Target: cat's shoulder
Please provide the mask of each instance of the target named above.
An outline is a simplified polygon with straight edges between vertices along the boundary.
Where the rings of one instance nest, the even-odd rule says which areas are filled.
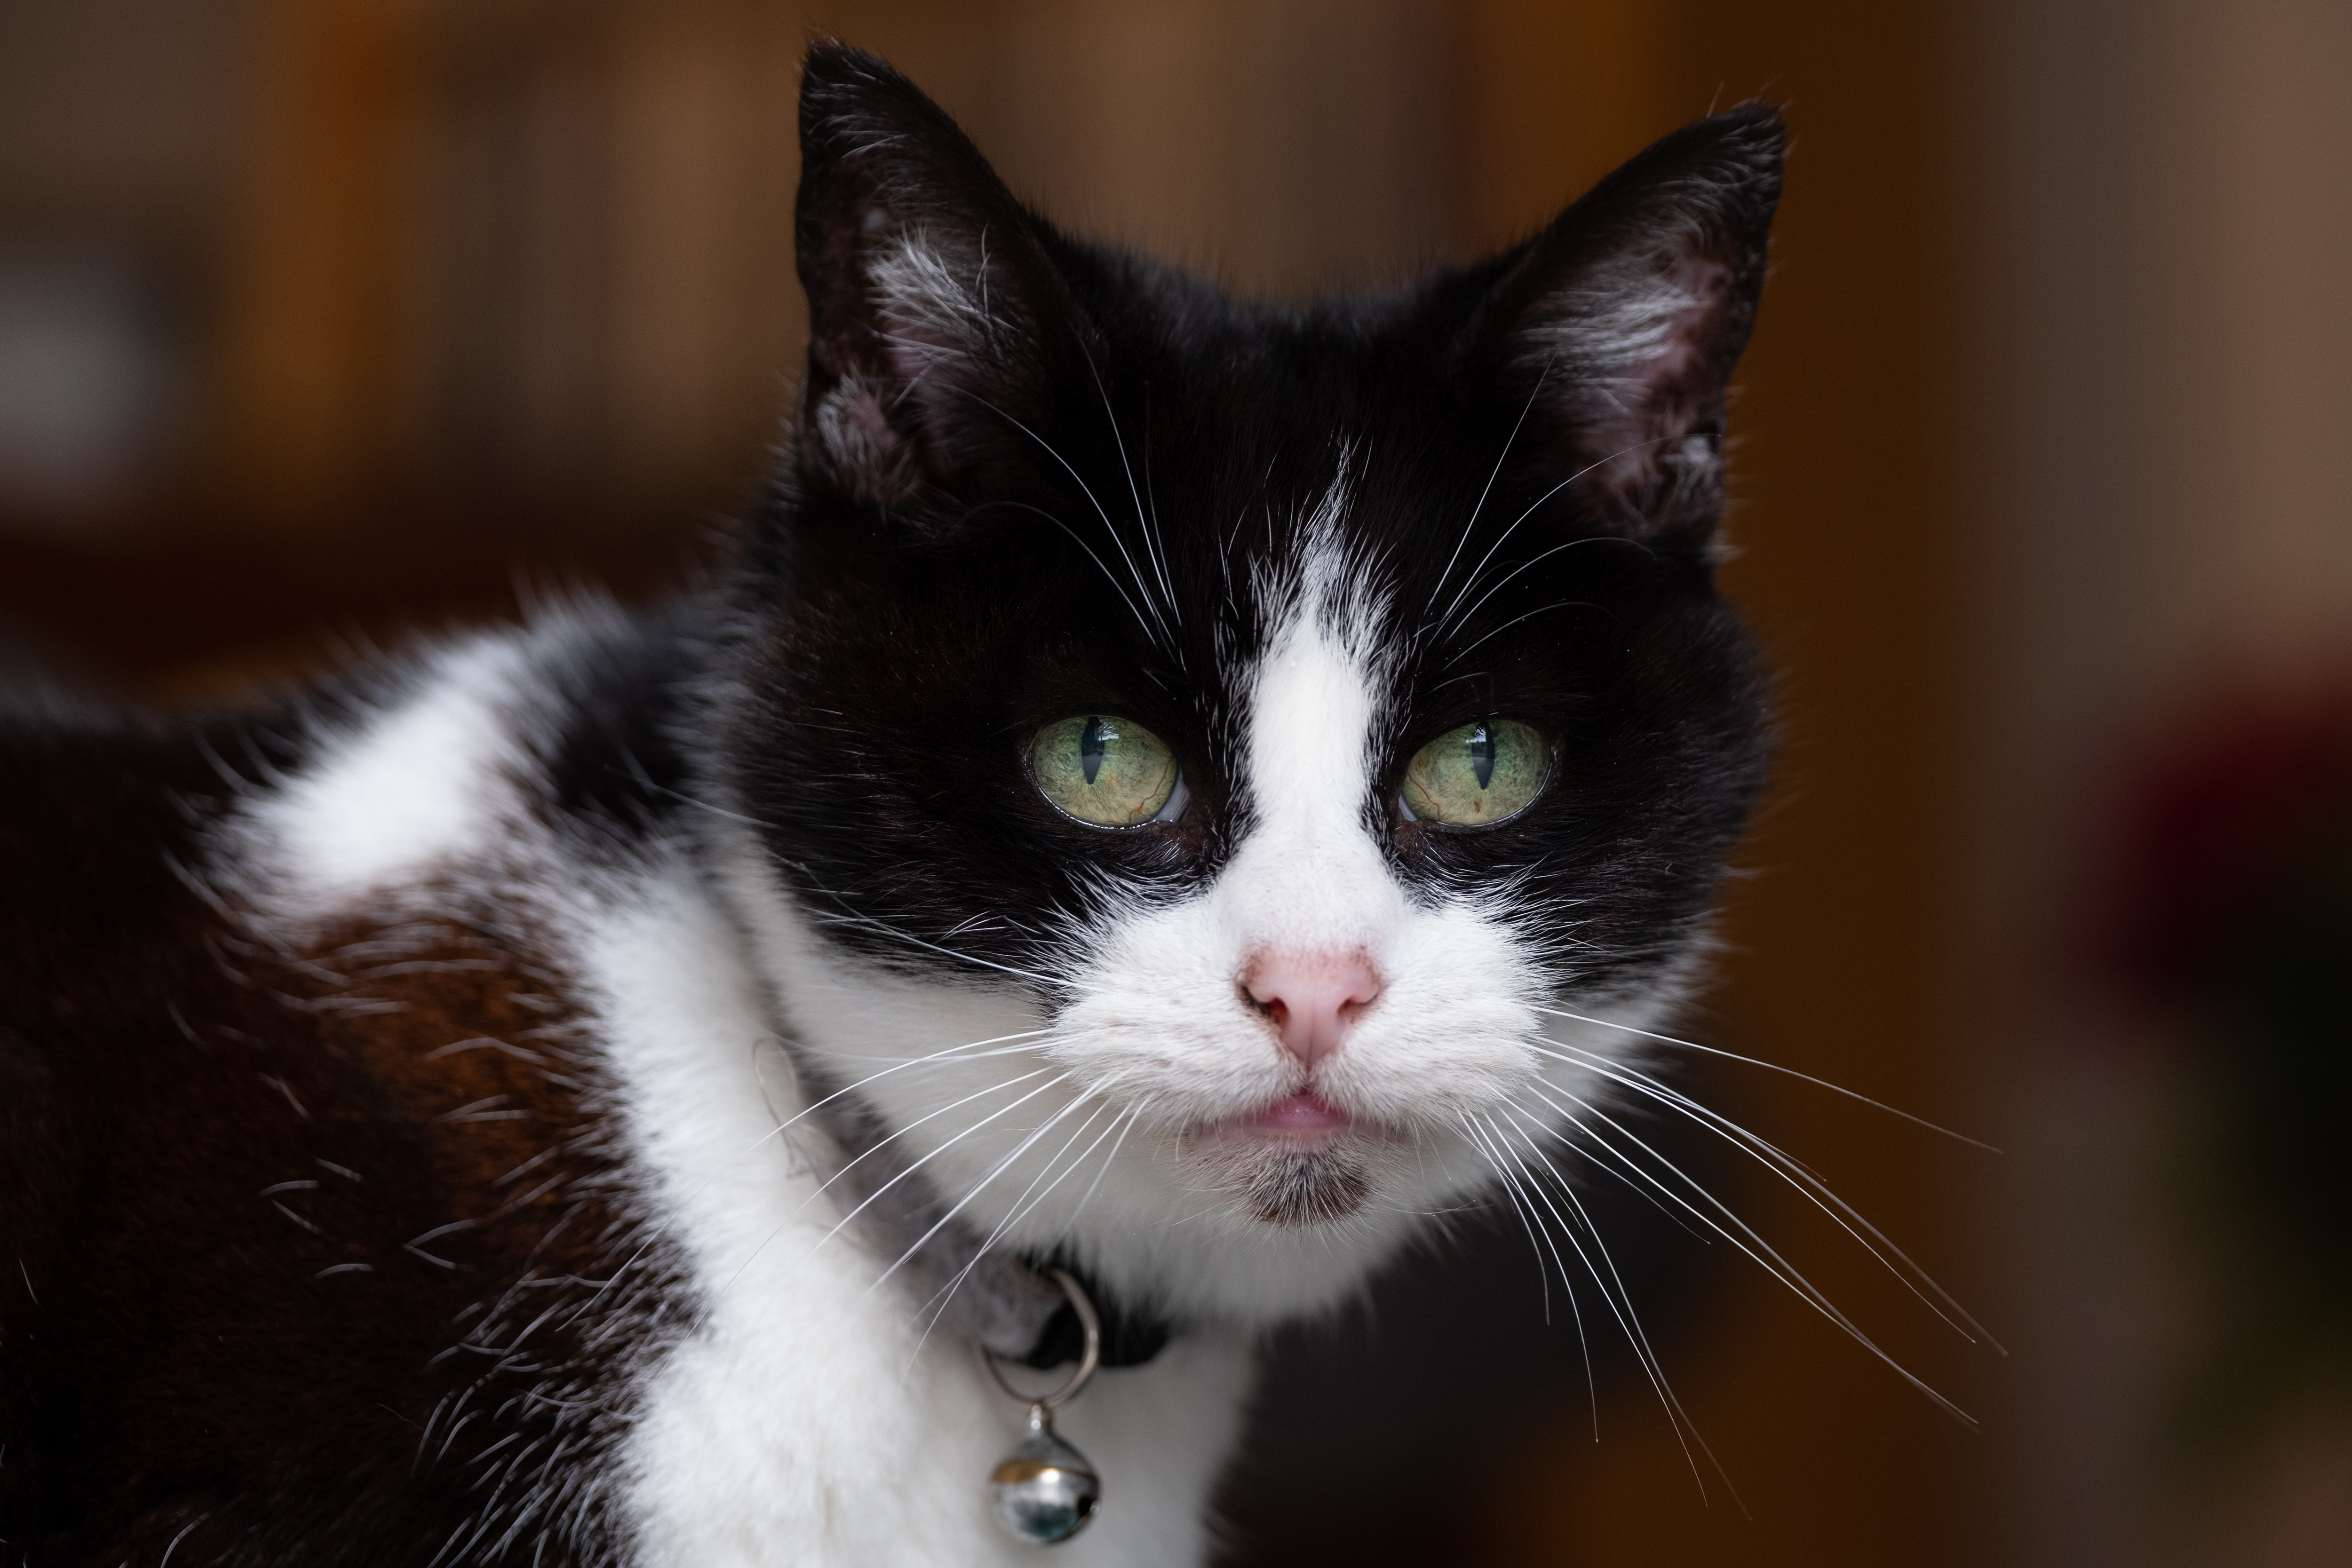
[[[312,1556],[303,1521],[371,1519],[405,1544],[561,1514],[591,1531],[625,1351],[661,1306],[664,1250],[641,1231],[573,914],[662,857],[677,800],[671,703],[691,673],[688,616],[591,605],[370,661],[249,707],[165,717],[41,695],[0,703],[0,1515],[58,1560],[118,1562],[197,1530],[184,1550],[277,1562]],[[574,1468],[521,1492],[468,1490],[478,1462],[515,1450],[566,1452]],[[131,1494],[157,1500],[136,1518],[115,1506]],[[411,1482],[408,1458],[430,1451],[433,1471]]]

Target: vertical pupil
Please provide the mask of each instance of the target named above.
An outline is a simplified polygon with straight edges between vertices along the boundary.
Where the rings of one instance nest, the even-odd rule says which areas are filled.
[[[1090,787],[1095,783],[1105,754],[1107,740],[1114,737],[1099,716],[1089,716],[1082,728],[1079,742],[1079,754],[1085,780]]]
[[[1492,728],[1488,725],[1483,724],[1472,727],[1468,747],[1473,769],[1479,789],[1483,790],[1488,787],[1495,768],[1496,749]]]

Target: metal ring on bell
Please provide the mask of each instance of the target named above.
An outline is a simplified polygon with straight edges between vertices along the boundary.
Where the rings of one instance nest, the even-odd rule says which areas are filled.
[[[1057,1411],[1082,1390],[1097,1371],[1100,1363],[1101,1332],[1098,1316],[1087,1294],[1068,1270],[1055,1268],[1050,1274],[1066,1296],[1081,1324],[1085,1344],[1077,1369],[1059,1389],[1043,1396],[1025,1394],[1013,1387],[1004,1376],[995,1354],[980,1345],[980,1358],[992,1381],[1008,1396],[1024,1405],[1042,1406],[1049,1415]]]

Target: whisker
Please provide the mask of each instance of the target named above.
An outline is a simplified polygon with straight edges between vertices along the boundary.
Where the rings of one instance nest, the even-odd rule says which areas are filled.
[[[1567,1098],[1658,1163],[1738,1230],[1737,1235],[1696,1208],[1684,1203],[1688,1211],[1764,1269],[1923,1395],[1973,1430],[1979,1427],[1973,1417],[1895,1360],[1719,1198],[1661,1153],[1591,1103],[1562,1089]],[[1682,1204],[1680,1197],[1660,1183],[1658,1189]],[[1591,1130],[1578,1124],[1586,1135],[1603,1143]]]
[[[1544,549],[1515,567],[1494,583],[1465,612],[1465,617],[1472,616],[1498,592],[1518,576],[1552,556],[1581,546],[1598,543],[1633,543],[1610,535],[1598,535],[1569,540]],[[1463,590],[1465,593],[1476,584],[1475,579]]]
[[[1597,1443],[1600,1437],[1597,1387],[1591,1365],[1590,1342],[1572,1281],[1556,1247],[1550,1244],[1547,1233],[1546,1245],[1561,1277],[1564,1291],[1569,1299],[1588,1381],[1589,1402],[1594,1426],[1594,1436]],[[1489,1161],[1507,1182],[1516,1188],[1518,1185],[1503,1168],[1499,1161],[1500,1145],[1497,1139],[1494,1153],[1489,1153]],[[1490,1120],[1480,1118],[1492,1135],[1495,1130]],[[1527,1175],[1522,1166],[1521,1176]],[[1570,1246],[1575,1245],[1571,1236]],[[1559,1218],[1555,1210],[1555,1218]],[[1561,1221],[1564,1229],[1566,1221]]]
[[[853,1058],[845,1057],[839,1060],[894,1060],[896,1064],[861,1079],[803,1107],[792,1117],[777,1124],[776,1132],[784,1130],[825,1105],[896,1072],[919,1066],[936,1064],[947,1060],[975,1061],[1042,1049],[1036,1046],[1005,1046],[996,1050],[978,1051],[979,1046],[1001,1046],[1001,1042],[1047,1034],[1052,1030],[1044,1028],[1019,1031],[947,1048],[914,1059]]]
[[[1168,572],[1137,486],[1133,468],[1127,453],[1118,420],[1092,353],[1080,348],[1097,390],[1129,487],[1138,519],[1140,538],[1153,568],[1171,617],[1181,622],[1181,613]]]
[[[1089,1096],[1082,1095],[1058,1109],[1011,1151],[910,1246],[867,1287],[868,1292],[880,1286],[977,1197],[980,1194],[1065,1117],[1085,1103]]]
[[[1446,612],[1430,630],[1429,634],[1433,636],[1442,632],[1445,626],[1453,621],[1462,601],[1475,585],[1487,565],[1514,531],[1538,509],[1559,492],[1588,475],[1613,461],[1648,445],[1656,444],[1663,437],[1632,444],[1576,471],[1540,496],[1505,528],[1468,576]],[[1591,542],[1615,536],[1594,536],[1585,540],[1571,541],[1572,543]],[[1482,605],[1492,595],[1491,591],[1478,601]],[[1618,542],[1632,543],[1636,541],[1619,538]],[[1502,581],[1509,581],[1508,575]]]
[[[912,1162],[904,1169],[890,1177],[847,1213],[842,1216],[811,1249],[812,1253],[830,1241],[863,1210],[902,1180],[912,1175],[931,1159],[951,1148],[963,1138],[975,1133],[994,1120],[1067,1079],[1068,1073],[1064,1073],[1032,1091],[1019,1099],[982,1118],[939,1146]],[[751,1251],[720,1288],[719,1294],[730,1288],[733,1284],[784,1228],[814,1199],[815,1194],[812,1194],[776,1224]],[[993,1090],[1013,1086],[1009,1084],[998,1084],[980,1092],[985,1093]],[[836,1172],[835,1177],[827,1180],[837,1179],[841,1172]],[[967,1101],[980,1095],[966,1096]],[[864,1158],[862,1153],[857,1158]]]
[[[1706,1488],[1689,1446],[1695,1441],[1743,1514],[1752,1519],[1728,1474],[1673,1391],[1663,1364],[1642,1327],[1630,1293],[1600,1232],[1571,1185],[1565,1181],[1538,1145],[1531,1141],[1530,1149],[1553,1176],[1563,1197],[1576,1212],[1615,1286],[1615,1299],[1575,1237],[1574,1228],[1562,1225],[1573,1246],[1636,1349],[1637,1360],[1643,1363],[1676,1430],[1704,1500]]]
[[[1668,1411],[1671,1425],[1690,1421],[1665,1378],[1663,1364],[1643,1331],[1630,1294],[1605,1246],[1598,1228],[1576,1195],[1574,1186],[1557,1168],[1543,1151],[1536,1134],[1553,1133],[1539,1118],[1529,1117],[1516,1105],[1507,1102],[1499,1108],[1528,1140],[1528,1151],[1540,1162],[1578,1217],[1615,1283],[1618,1297],[1624,1304],[1621,1313],[1616,1301],[1611,1301],[1608,1283],[1603,1281],[1575,1237],[1575,1228],[1554,1207],[1554,1215],[1595,1282],[1629,1339]],[[1597,1397],[1595,1404],[1595,1440],[1599,1440]],[[1708,1459],[1715,1464],[1719,1475],[1724,1473],[1709,1449]],[[1685,1457],[1692,1462],[1696,1475],[1696,1463],[1685,1444]],[[1541,1187],[1529,1171],[1530,1185]],[[1517,1162],[1525,1171],[1525,1160],[1515,1155]],[[1591,1379],[1590,1358],[1587,1353],[1588,1383]],[[1549,1207],[1550,1188],[1543,1187]],[[1699,1483],[1703,1499],[1706,1486],[1701,1478]],[[1691,1425],[1691,1437],[1698,1437],[1695,1426]],[[1708,1448],[1701,1437],[1699,1446],[1704,1451]],[[1725,1484],[1729,1487],[1728,1476],[1724,1474]],[[1534,1123],[1532,1132],[1527,1124]]]
[[[1044,1165],[1029,1185],[1009,1207],[1004,1217],[993,1227],[983,1239],[974,1257],[984,1255],[1008,1229],[1034,1207],[1032,1194],[1036,1195],[1036,1201],[1042,1201],[1054,1188],[1048,1185],[1043,1194],[1038,1192],[1039,1186],[1092,1126],[1104,1111],[1109,1109],[1107,1103],[1098,1102],[1065,1143]],[[956,1277],[959,1281],[969,1270],[969,1266]],[[1076,1169],[1077,1162],[1074,1162],[1069,1169]]]
[[[1496,1154],[1479,1137],[1465,1112],[1461,1119],[1465,1132],[1504,1185],[1528,1235],[1538,1265],[1546,1324],[1551,1322],[1549,1291],[1549,1275],[1542,1267],[1548,1241],[1538,1238],[1532,1207],[1524,1204],[1517,1185]],[[1554,1261],[1557,1267],[1559,1261],[1555,1251]]]
[[[904,932],[877,918],[858,913],[839,894],[813,886],[813,890],[836,901],[843,913],[822,917],[829,924],[848,924],[869,927],[915,947],[978,967],[991,969],[1031,981],[1052,990],[1061,984],[1057,978],[947,947]],[[803,868],[779,855],[774,857],[777,862],[805,872]]]
[[[1109,515],[1078,472],[1053,445],[1014,416],[975,394],[969,394],[1030,437],[1069,475],[1102,520],[1114,546],[1119,553],[1160,629],[1156,641],[1164,648],[1173,649],[1173,637],[1166,621],[1160,617],[1142,577]],[[1148,634],[1151,629],[1147,622],[1145,629]]]
[[[907,1167],[890,1177],[835,1223],[817,1245],[821,1247],[898,1182],[906,1179],[930,1161],[1001,1117],[1037,1096],[1068,1081],[1072,1074],[1063,1072],[961,1131],[946,1142],[910,1163]],[[936,1226],[916,1244],[918,1248],[940,1228]],[[1074,1100],[1072,1105],[1081,1103]],[[1064,1113],[1056,1113],[1056,1118]]]
[[[1482,643],[1536,616],[1566,608],[1583,608],[1599,610],[1605,613],[1612,613],[1597,603],[1580,601],[1560,601],[1531,611],[1501,623],[1454,652],[1446,663],[1448,666],[1466,657]]]
[[[1072,1228],[1113,1165],[1128,1135],[1139,1122],[1150,1102],[1148,1096],[1131,1105],[1117,1138],[1092,1183],[1081,1197],[1063,1231],[1064,1236]]]
[[[1748,1056],[1604,1019],[1580,1014],[1556,1008],[1538,1006],[1534,1010],[1592,1025],[1615,1030],[1662,1043],[1754,1066],[1795,1078],[1868,1105],[1966,1145],[1995,1154],[2004,1153],[1998,1147],[1939,1125],[1838,1084],[1771,1061]]]
[[[1553,1040],[1560,1051],[1538,1051],[1633,1089],[1716,1131],[1802,1194],[1883,1265],[1935,1313],[1966,1339],[1980,1339],[2004,1356],[2007,1351],[1918,1264],[1812,1172],[1772,1144],[1684,1093],[1639,1071]]]
[[[811,892],[835,902],[841,913],[824,916],[827,922],[861,925],[914,946],[968,964],[1002,972],[1052,990],[1060,984],[1055,977],[991,960],[931,943],[856,910],[845,895],[815,883],[805,865],[770,851],[772,860],[795,873]],[[763,820],[732,811],[667,786],[650,786],[688,806],[724,819],[764,830],[773,826]]]
[[[1014,1086],[1054,1070],[1049,1064],[1012,1079],[992,1082],[946,1105],[935,1109],[884,1135],[844,1163],[840,1168],[820,1184],[802,1203],[801,1207],[806,1207],[862,1162],[888,1145],[930,1121],[946,1114],[971,1102]]]
[[[1608,1283],[1577,1239],[1574,1228],[1550,1205],[1549,1194],[1544,1193],[1545,1199],[1570,1248],[1576,1252],[1619,1325],[1643,1372],[1660,1400],[1685,1453],[1704,1502],[1706,1499],[1706,1484],[1685,1433],[1689,1420],[1666,1380],[1662,1364],[1658,1363],[1645,1338],[1640,1332],[1628,1298],[1622,1303],[1611,1293]],[[1521,1159],[1514,1154],[1513,1162],[1519,1169],[1529,1190],[1538,1190],[1541,1186]],[[1601,1247],[1597,1230],[1592,1230],[1589,1216],[1584,1216],[1585,1224],[1597,1248]],[[1598,1431],[1596,1401],[1595,1408],[1596,1439]],[[1494,1125],[1489,1118],[1487,1124],[1491,1131]],[[1499,1131],[1493,1134],[1500,1143]],[[1621,1279],[1618,1286],[1622,1293],[1622,1286]],[[1616,1274],[1612,1263],[1611,1275]]]
[[[1430,595],[1432,602],[1444,585],[1474,531],[1478,518],[1513,445],[1540,394],[1557,356],[1548,357],[1537,382],[1498,455],[1488,478],[1439,577],[1433,585]]]
[[[1066,522],[1045,509],[1030,504],[1009,500],[984,502],[975,512],[992,507],[1003,507],[1034,513],[1062,529],[1095,563],[1118,594],[1147,635],[1152,635],[1152,627],[1124,586],[1095,550]]]
[[[994,1227],[961,1270],[924,1305],[925,1310],[938,1303],[916,1344],[914,1355],[919,1356],[932,1329],[945,1317],[957,1291],[1008,1229],[1045,1200],[1063,1179],[1080,1167],[1097,1146],[1118,1126],[1119,1119],[1116,1114],[1111,1124],[1042,1192],[1036,1192],[1037,1186],[1086,1133],[1102,1111],[1109,1108],[1106,1102],[1097,1107],[1047,1162],[1003,1218]]]
[[[1689,1225],[1644,1185],[1650,1175],[1636,1165],[1630,1167],[1633,1175],[1611,1159],[1603,1159],[1586,1145],[1549,1128],[1540,1115],[1518,1105],[1518,1109],[1549,1131],[1561,1146],[1612,1177],[1701,1245],[1713,1245],[1712,1238]],[[1550,1098],[1544,1082],[1538,1079],[1528,1085],[1549,1107],[1579,1131],[1585,1130],[1573,1113]],[[1594,1137],[1592,1144],[1617,1160],[1623,1160],[1621,1153],[1606,1142]],[[1514,1106],[1517,1102],[1504,1102]]]
[[[1662,1364],[1658,1364],[1644,1336],[1639,1332],[1637,1320],[1633,1317],[1630,1298],[1622,1304],[1611,1292],[1609,1286],[1576,1236],[1576,1229],[1550,1201],[1549,1192],[1527,1166],[1523,1158],[1514,1152],[1491,1118],[1480,1117],[1497,1146],[1507,1152],[1526,1190],[1542,1197],[1545,1207],[1549,1209],[1571,1249],[1575,1252],[1618,1322],[1645,1375],[1675,1427],[1704,1500],[1706,1485],[1681,1429],[1687,1419],[1665,1379]],[[1583,1216],[1586,1229],[1592,1235],[1596,1249],[1601,1245],[1597,1231],[1592,1228],[1589,1216]],[[1562,1273],[1565,1281],[1566,1270],[1562,1264]],[[1597,1401],[1595,1410],[1597,1439]],[[1622,1292],[1622,1287],[1621,1279],[1618,1285]],[[1551,1167],[1546,1159],[1547,1169]]]

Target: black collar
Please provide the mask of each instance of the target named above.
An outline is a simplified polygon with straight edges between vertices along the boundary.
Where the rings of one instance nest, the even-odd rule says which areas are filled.
[[[1043,1280],[1055,1268],[1066,1269],[1076,1279],[1095,1307],[1100,1327],[1100,1364],[1106,1367],[1130,1367],[1149,1364],[1167,1344],[1176,1332],[1171,1321],[1150,1311],[1129,1308],[1078,1265],[1058,1253],[1043,1260],[1025,1260],[1031,1272]],[[1045,1370],[1081,1360],[1085,1342],[1083,1329],[1074,1307],[1064,1300],[1027,1354],[1014,1358],[1030,1367]]]

